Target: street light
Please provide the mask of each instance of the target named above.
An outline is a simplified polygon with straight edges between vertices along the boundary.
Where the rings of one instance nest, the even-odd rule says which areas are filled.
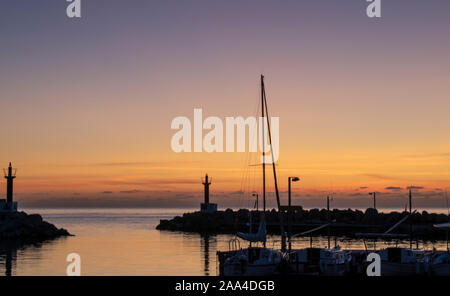
[[[376,209],[376,192],[370,192],[369,195],[373,195],[373,208]]]
[[[259,210],[259,204],[258,193],[254,193],[251,195],[256,197],[256,201],[255,206],[256,204],[257,213]]]
[[[288,204],[290,208],[291,204],[291,182],[296,182],[301,180],[297,177],[289,177],[288,180]]]
[[[300,180],[298,177],[288,177],[288,220],[289,218],[288,231],[289,249],[290,251],[292,246],[291,241],[291,227],[292,221],[291,200],[291,182],[296,182]]]

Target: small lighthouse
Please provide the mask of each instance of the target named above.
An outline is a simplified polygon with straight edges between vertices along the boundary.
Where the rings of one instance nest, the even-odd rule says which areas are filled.
[[[204,184],[204,203],[201,203],[201,209],[200,207],[201,212],[209,212],[207,213],[216,212],[217,210],[217,204],[211,203],[209,201],[209,187],[211,184],[212,178],[209,178],[207,173],[205,177],[202,181],[203,186]]]
[[[17,202],[13,202],[13,181],[16,177],[16,171],[12,166],[10,161],[8,169],[4,169],[4,176],[7,181],[6,200],[0,200],[0,212],[13,212],[17,211]]]

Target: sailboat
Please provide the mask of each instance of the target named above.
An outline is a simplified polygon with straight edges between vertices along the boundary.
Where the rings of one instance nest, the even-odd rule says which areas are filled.
[[[294,249],[288,252],[289,272],[294,274],[305,275],[316,275],[337,276],[341,276],[349,273],[352,257],[350,252],[343,250],[338,246],[325,248],[312,247],[312,239],[310,248]],[[293,236],[294,237],[307,236],[322,229],[330,226],[333,221],[332,222],[319,226],[315,228],[298,234]]]
[[[422,250],[410,248],[396,247],[388,247],[377,252],[381,258],[381,276],[408,276],[417,275],[423,273],[423,260],[426,256],[426,252]]]
[[[450,254],[449,241],[450,223],[443,223],[434,225],[435,228],[446,231],[446,238],[447,250],[439,252],[440,251],[434,251],[424,260],[425,270],[430,274],[438,276],[450,276]]]
[[[238,250],[232,253],[232,255],[226,258],[222,265],[220,275],[227,276],[266,276],[276,274],[283,257],[283,253],[280,250],[263,247],[256,247],[250,246],[247,248]]]
[[[310,236],[310,247],[301,249],[291,249],[287,252],[288,264],[288,273],[303,275],[314,275],[341,276],[350,273],[352,258],[351,252],[343,250],[336,244],[334,248],[331,248],[330,243],[330,226],[337,221],[336,220],[330,221],[330,197],[327,195],[327,217],[328,223],[321,225],[317,227],[289,237],[289,245],[292,245],[292,239],[296,237],[303,237]],[[313,247],[312,242],[312,234],[325,228],[328,228],[328,248],[321,248]]]
[[[446,246],[447,250],[442,252],[433,252],[430,257],[427,261],[429,268],[427,268],[428,272],[434,275],[441,276],[450,276],[450,253],[449,240],[450,224],[448,221],[447,223],[435,224],[434,227],[438,229],[446,231]],[[447,203],[447,208],[450,216],[450,211],[448,201],[447,192],[445,192],[445,195]]]
[[[350,252],[342,250],[339,246],[332,248],[322,248],[312,247],[301,249],[294,249],[289,254],[289,273],[301,275],[314,275],[337,276],[342,276],[348,274],[350,271],[350,266],[352,258]]]
[[[264,76],[261,75],[261,111],[262,117],[267,119],[269,143],[271,148],[272,164],[275,191],[279,215],[281,239],[281,249],[268,248],[265,246],[266,238],[265,206],[266,196],[266,184],[265,161],[262,162],[263,195],[264,209],[261,215],[257,233],[246,233],[238,232],[237,237],[248,241],[250,244],[248,248],[231,250],[227,252],[218,252],[220,275],[272,275],[281,271],[299,274],[343,275],[348,271],[351,258],[350,253],[342,250],[338,247],[332,248],[309,248],[297,250],[286,250],[286,235],[283,222],[284,218],[281,208],[273,150],[264,82]],[[264,146],[264,123],[262,126],[263,155],[265,155]],[[254,247],[251,243],[257,243],[262,242],[264,247]]]
[[[412,232],[412,223],[410,223],[410,234],[398,234],[392,233],[392,231],[412,216],[417,211],[412,211],[412,193],[410,188],[409,193],[409,214],[404,217],[393,226],[383,233],[356,233],[356,235],[365,238],[371,238],[375,239],[379,238],[388,239],[393,239],[395,238],[400,239],[410,237],[410,248],[400,247],[389,247],[376,251],[380,255],[381,261],[381,276],[411,276],[425,273],[425,263],[428,257],[428,252],[418,249],[413,249]]]
[[[257,233],[247,233],[239,232],[235,235],[238,237],[250,242],[266,242],[266,238],[267,232],[266,227],[265,216],[263,212],[260,216],[260,221]]]
[[[260,221],[257,233],[249,233],[237,232],[237,237],[249,242],[249,247],[244,249],[232,250],[225,252],[218,252],[218,255],[221,275],[229,276],[232,275],[248,275],[252,276],[259,275],[271,275],[276,273],[283,259],[286,246],[286,238],[283,225],[282,214],[279,210],[280,206],[280,201],[274,157],[268,111],[264,81],[264,76],[261,74],[261,117],[263,118],[262,131],[262,151],[263,159],[262,163],[263,203],[263,211],[260,216]],[[266,235],[267,235],[265,218],[266,204],[266,185],[265,138],[265,132],[264,127],[267,123],[268,138],[271,152],[274,181],[275,191],[277,200],[278,210],[280,217],[280,227],[282,238],[281,250],[266,247]],[[263,243],[263,247],[258,247],[252,246],[252,243],[257,243],[259,242]]]

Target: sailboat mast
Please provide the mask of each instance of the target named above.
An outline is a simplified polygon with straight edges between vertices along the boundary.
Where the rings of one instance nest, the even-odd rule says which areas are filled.
[[[261,106],[262,126],[262,150],[263,160],[262,164],[263,184],[263,212],[267,211],[266,210],[266,196],[265,177],[265,135],[264,124],[265,126],[264,117],[264,92],[265,94],[264,87],[264,77],[265,76],[261,75]]]
[[[265,76],[261,75],[261,86],[262,106],[262,110],[263,120],[267,120],[268,131],[268,135],[271,153],[273,171],[275,191],[276,195],[279,216],[280,224],[281,235],[282,237],[281,248],[283,251],[286,249],[286,245],[284,229],[283,213],[280,210],[281,205],[278,187],[276,171],[274,155],[272,143],[271,132],[266,96],[264,82],[264,77]],[[262,136],[263,143],[263,171],[264,201],[265,199],[265,153],[264,155],[265,149],[265,145],[264,136]],[[266,118],[264,118],[264,110],[265,112]],[[264,135],[264,129],[262,131]],[[264,126],[264,123],[261,125]]]
[[[276,193],[277,203],[279,209],[281,205],[280,201],[279,192],[278,188],[276,171],[274,155],[272,144],[271,133],[268,110],[266,97],[265,90],[263,87],[263,93],[265,106],[266,116],[268,128],[268,133],[269,141],[271,152],[272,163],[274,179],[275,193]]]

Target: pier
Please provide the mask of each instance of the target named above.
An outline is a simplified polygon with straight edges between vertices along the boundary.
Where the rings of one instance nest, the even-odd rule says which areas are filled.
[[[410,213],[407,212],[399,212],[381,213],[374,209],[370,208],[365,211],[348,209],[344,210],[335,209],[328,212],[326,209],[315,209],[307,210],[299,208],[292,212],[292,234],[299,233],[324,224],[330,220],[335,221],[330,225],[333,236],[341,236],[354,237],[357,232],[382,232],[388,229]],[[228,209],[224,211],[217,211],[212,213],[198,212],[185,213],[170,220],[161,220],[156,228],[159,230],[192,232],[214,234],[225,233],[234,234],[238,231],[249,231],[249,213],[251,213],[253,230],[257,228],[259,223],[260,212],[244,209],[236,210]],[[421,239],[446,239],[446,233],[437,229],[432,225],[449,222],[449,215],[430,213],[424,211],[420,213],[413,213],[410,218],[413,223],[414,238]],[[272,210],[265,213],[268,234],[279,234],[279,216],[277,211]],[[410,233],[410,226],[408,222],[396,228],[395,233]],[[325,228],[313,235],[327,235],[329,231]]]

